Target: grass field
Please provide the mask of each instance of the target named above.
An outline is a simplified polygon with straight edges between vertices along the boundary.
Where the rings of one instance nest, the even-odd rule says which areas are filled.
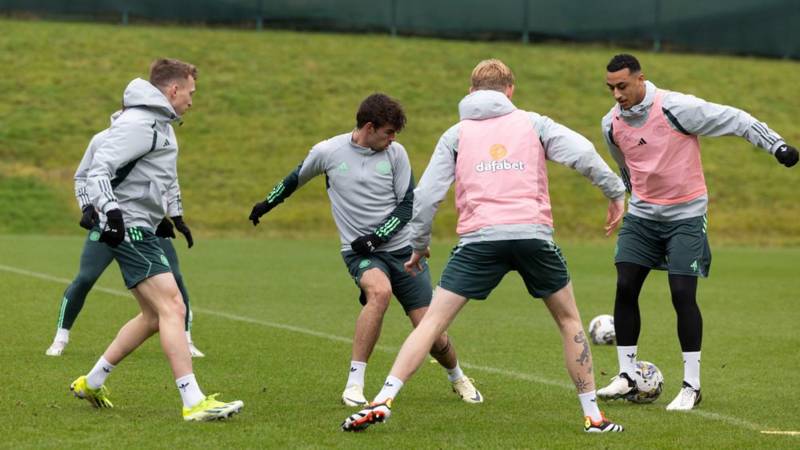
[[[622,435],[588,436],[581,431],[580,408],[563,366],[559,338],[545,307],[528,298],[519,277],[511,273],[487,301],[468,305],[450,330],[464,366],[486,397],[485,405],[465,405],[452,394],[442,369],[427,363],[398,397],[391,422],[361,434],[341,434],[337,426],[351,410],[338,403],[348,367],[351,334],[358,309],[356,288],[349,280],[334,240],[201,240],[188,252],[181,240],[176,245],[195,309],[194,341],[209,356],[194,362],[199,381],[206,393],[222,392],[226,399],[240,398],[246,403],[242,414],[227,423],[184,424],[179,416],[180,399],[157,341],[148,342],[117,368],[108,381],[117,408],[100,412],[72,398],[67,385],[89,369],[122,324],[136,313],[135,302],[125,294],[117,268],[111,267],[91,293],[62,358],[43,356],[51,340],[63,288],[76,271],[82,238],[75,234],[68,236],[0,235],[1,330],[0,363],[4,374],[0,448],[213,448],[584,448],[798,448],[800,436],[764,435],[761,430],[797,431],[799,424],[797,380],[800,314],[796,306],[798,249],[760,249],[724,247],[715,249],[712,277],[702,282],[699,295],[705,323],[703,366],[703,403],[694,413],[668,413],[663,409],[679,388],[682,372],[674,318],[663,273],[653,273],[642,291],[643,334],[640,343],[641,357],[659,365],[665,377],[665,393],[655,404],[643,406],[615,403],[603,406],[607,414],[629,428]],[[614,286],[611,243],[564,245],[585,324],[595,315],[612,311]],[[409,327],[396,303],[389,309],[382,336],[367,371],[367,397],[376,394]],[[606,383],[617,367],[614,347],[593,347],[598,382]],[[448,252],[448,242],[434,246],[433,271],[436,279]]]
[[[253,203],[263,198],[273,185],[297,165],[316,142],[352,129],[358,102],[376,90],[397,97],[404,105],[410,121],[398,140],[407,147],[414,172],[419,179],[442,132],[457,120],[457,103],[466,93],[472,68],[483,58],[498,57],[514,69],[518,85],[513,99],[518,106],[547,115],[587,136],[609,162],[600,131],[600,120],[614,103],[604,84],[605,66],[611,56],[627,49],[593,45],[549,44],[524,45],[506,42],[462,42],[420,38],[392,38],[382,35],[250,31],[191,27],[120,26],[76,23],[0,20],[0,93],[0,211],[0,233],[72,233],[77,211],[72,193],[72,176],[91,136],[108,126],[108,116],[119,107],[122,91],[132,77],[145,77],[150,61],[159,56],[178,57],[195,63],[200,70],[194,107],[177,130],[181,152],[179,168],[187,219],[198,230],[222,236],[252,236],[254,231],[245,219]],[[787,170],[740,138],[703,139],[703,160],[710,192],[710,219],[718,241],[800,245],[800,204],[793,199],[798,187],[798,169]],[[800,114],[800,66],[799,62],[722,56],[669,54],[634,51],[641,58],[646,76],[662,88],[673,89],[741,108],[766,122],[796,146],[800,139],[797,118]],[[594,240],[606,209],[600,192],[572,170],[550,163],[551,193],[559,236]],[[275,236],[333,233],[321,176],[295,194],[271,221],[270,232]],[[435,226],[437,236],[452,236],[456,212],[448,200]]]

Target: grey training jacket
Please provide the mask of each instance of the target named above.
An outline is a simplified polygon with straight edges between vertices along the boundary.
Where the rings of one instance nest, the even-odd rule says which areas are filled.
[[[130,82],[124,92],[123,111],[113,122],[109,129],[98,134],[92,141],[97,145],[86,175],[86,190],[92,204],[104,214],[113,209],[121,210],[126,227],[143,227],[153,230],[169,211],[164,198],[173,198],[173,208],[169,215],[180,209],[180,198],[176,167],[178,152],[177,140],[171,123],[179,118],[163,93],[147,81],[137,78]],[[93,147],[91,143],[84,161]],[[75,182],[82,171],[79,167]]]
[[[298,188],[317,175],[325,174],[327,192],[331,202],[332,213],[340,234],[341,251],[351,250],[350,243],[358,237],[374,232],[411,192],[409,188],[413,186],[411,167],[405,148],[395,141],[386,150],[377,151],[357,145],[352,140],[352,133],[348,132],[318,143],[311,150],[299,168],[298,179]],[[403,226],[393,231],[391,238],[379,247],[378,251],[394,251],[408,246],[409,229]]]

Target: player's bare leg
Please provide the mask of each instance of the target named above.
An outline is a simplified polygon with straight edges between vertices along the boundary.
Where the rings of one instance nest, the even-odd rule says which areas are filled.
[[[597,406],[592,357],[588,338],[585,334],[575,300],[571,283],[568,283],[565,287],[545,298],[545,304],[553,317],[559,329],[562,339],[566,368],[576,388],[585,418],[584,427],[585,432],[598,432],[623,431],[623,427],[613,423],[605,418]]]

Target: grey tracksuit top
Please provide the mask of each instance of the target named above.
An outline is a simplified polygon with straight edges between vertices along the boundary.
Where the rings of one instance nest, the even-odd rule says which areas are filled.
[[[539,135],[547,159],[574,169],[586,177],[610,199],[619,199],[625,195],[625,187],[622,181],[597,153],[592,144],[581,135],[545,116],[529,111],[532,126]],[[437,209],[455,179],[460,124],[456,124],[446,131],[441,137],[414,193],[413,219],[410,224],[413,248],[419,250],[427,248],[430,242],[432,222]],[[459,113],[461,120],[478,120],[498,117],[509,113],[517,109],[503,93],[490,90],[479,90],[465,97],[459,104]],[[482,241],[521,239],[539,239],[552,241],[553,229],[547,225],[537,224],[513,224],[492,226],[461,235],[460,244]]]
[[[296,190],[317,175],[325,174],[327,192],[330,200],[333,217],[339,231],[342,251],[351,250],[350,244],[355,238],[375,232],[384,242],[376,251],[393,251],[409,246],[409,229],[404,226],[410,218],[413,199],[413,178],[407,152],[401,144],[394,142],[384,151],[376,151],[358,145],[352,141],[352,131],[318,143],[311,150],[303,162],[271,191],[266,200],[273,207],[282,202]]]
[[[124,92],[123,111],[113,122],[109,129],[95,137],[97,146],[86,174],[86,190],[92,204],[104,214],[113,209],[121,210],[126,227],[143,227],[153,230],[168,212],[164,200],[171,189],[177,189],[177,167],[178,145],[171,123],[179,118],[163,93],[147,81],[137,78],[130,82]]]
[[[81,210],[86,206],[92,204],[87,191],[87,175],[96,151],[102,144],[105,140],[109,132],[110,128],[102,131],[93,136],[82,158],[74,176],[74,186],[76,199]],[[170,187],[164,199],[167,215],[171,217],[182,216],[183,212],[180,188],[177,179]],[[110,120],[112,124],[118,118],[122,111],[117,111],[111,116]]]
[[[700,136],[741,136],[772,155],[784,142],[783,138],[772,130],[764,123],[757,120],[745,111],[729,106],[712,103],[691,95],[668,91],[663,94],[662,107],[671,127],[678,132]],[[701,216],[707,212],[708,196],[704,195],[687,202],[671,205],[658,205],[644,201],[632,193],[628,205],[628,212],[633,215],[647,219],[659,221],[672,221]],[[646,80],[646,94],[644,100],[628,110],[622,110],[620,116],[625,123],[633,127],[642,127],[646,122],[658,88],[652,83]],[[620,172],[629,188],[629,176],[623,153],[613,140],[612,121],[617,108],[615,105],[602,119],[602,132],[611,155],[620,167]]]

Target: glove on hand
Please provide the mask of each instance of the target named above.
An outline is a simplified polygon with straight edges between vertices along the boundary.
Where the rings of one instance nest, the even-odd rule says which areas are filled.
[[[176,229],[183,234],[187,242],[189,248],[193,247],[193,238],[190,230],[183,220],[182,216],[175,216],[171,218]]]
[[[99,216],[93,205],[88,205],[83,208],[82,212],[82,216],[78,224],[84,229],[91,230],[94,226],[99,220]]]
[[[375,233],[369,233],[371,234],[361,236],[357,238],[351,242],[351,247],[353,251],[361,255],[368,255],[374,252],[383,242]]]
[[[176,236],[174,232],[174,228],[171,222],[165,217],[159,224],[155,232],[155,236],[162,238],[175,238]]]
[[[249,220],[252,221],[254,226],[258,225],[260,223],[259,218],[261,217],[271,210],[274,206],[265,201],[261,202],[255,204],[249,216]]]
[[[787,167],[791,167],[797,164],[799,157],[797,148],[783,144],[778,148],[774,154],[779,163]]]
[[[125,228],[121,212],[119,209],[114,209],[106,212],[107,221],[105,230],[102,233],[99,239],[100,242],[104,242],[111,247],[114,248],[124,241],[125,235]]]

